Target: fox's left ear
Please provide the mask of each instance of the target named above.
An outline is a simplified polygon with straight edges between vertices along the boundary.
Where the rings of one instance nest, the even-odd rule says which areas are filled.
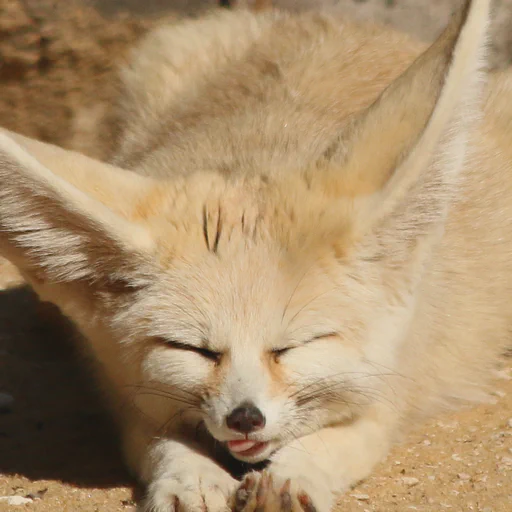
[[[310,178],[328,196],[338,201],[344,197],[351,206],[355,229],[363,233],[380,225],[392,216],[400,215],[407,225],[401,226],[401,232],[415,230],[414,236],[424,231],[437,219],[443,218],[451,192],[465,156],[468,133],[479,110],[479,102],[483,85],[483,67],[490,0],[474,0],[465,2],[462,8],[453,17],[449,25],[434,44],[412,64],[408,70],[387,88],[374,104],[353,120],[325,156],[322,165],[325,172],[316,171]]]
[[[129,288],[137,284],[133,269],[152,251],[153,241],[149,231],[130,217],[130,209],[151,187],[150,180],[130,172],[121,170],[74,152],[43,143],[0,129],[0,254],[20,268],[29,281],[68,284],[86,283],[92,291],[107,287]]]

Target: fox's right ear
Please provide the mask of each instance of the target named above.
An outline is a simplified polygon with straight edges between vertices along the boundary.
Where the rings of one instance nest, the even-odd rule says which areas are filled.
[[[412,64],[400,77],[390,84],[371,106],[351,119],[325,154],[321,162],[322,172],[311,173],[309,181],[319,184],[324,195],[340,203],[345,202],[352,211],[354,231],[361,235],[384,226],[394,231],[394,237],[409,238],[428,232],[444,218],[466,155],[466,148],[474,122],[479,116],[484,79],[485,53],[490,6],[490,0],[466,0],[437,41]]]
[[[91,290],[113,286],[116,290],[137,286],[136,270],[152,250],[153,240],[150,231],[133,216],[133,208],[139,199],[149,193],[153,184],[151,180],[128,171],[124,171],[74,152],[40,142],[0,129],[0,254],[20,268],[29,281],[68,284],[86,282]]]

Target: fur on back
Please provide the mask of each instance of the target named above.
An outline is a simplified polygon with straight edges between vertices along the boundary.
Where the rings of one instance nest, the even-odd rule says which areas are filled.
[[[369,105],[385,87],[405,69],[424,47],[403,34],[377,27],[360,26],[316,12],[293,15],[277,11],[258,15],[242,11],[212,14],[209,18],[188,22],[178,27],[165,26],[149,35],[133,53],[131,64],[121,72],[124,88],[120,104],[121,145],[113,160],[117,164],[145,174],[162,177],[177,173],[188,173],[198,170],[214,171],[224,176],[243,174],[271,174],[295,171],[319,159],[335,140],[350,115]]]

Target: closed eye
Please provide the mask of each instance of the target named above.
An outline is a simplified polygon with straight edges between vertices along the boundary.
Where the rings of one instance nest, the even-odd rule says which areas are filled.
[[[272,355],[273,355],[277,358],[280,356],[293,349],[298,348],[317,340],[330,338],[338,336],[336,332],[330,332],[326,333],[314,336],[314,337],[301,344],[288,346],[281,348],[276,348],[271,350]]]
[[[276,349],[272,349],[271,352],[274,356],[278,357],[282,355],[290,350],[294,348],[296,348],[296,346],[289,346],[291,347],[287,347]]]
[[[222,356],[222,353],[210,350],[203,347],[199,347],[174,340],[165,339],[163,340],[166,345],[172,348],[185,351],[194,352],[202,356],[203,357],[215,362],[219,362]]]

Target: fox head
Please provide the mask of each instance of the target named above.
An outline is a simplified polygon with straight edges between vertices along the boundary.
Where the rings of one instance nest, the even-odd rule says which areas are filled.
[[[327,425],[348,421],[386,394],[383,376],[393,371],[401,342],[405,339],[415,307],[418,287],[428,264],[430,251],[440,238],[466,152],[466,140],[477,112],[488,1],[468,2],[436,42],[423,54],[366,109],[352,117],[318,161],[298,163],[294,173],[224,175],[201,170],[165,180],[147,177],[5,131],[0,133],[0,252],[15,264],[42,297],[56,303],[78,326],[99,356],[108,378],[145,397],[139,404],[144,413],[169,428],[177,421],[203,422],[214,439],[226,443],[234,457],[251,463],[262,460],[288,441]]]

